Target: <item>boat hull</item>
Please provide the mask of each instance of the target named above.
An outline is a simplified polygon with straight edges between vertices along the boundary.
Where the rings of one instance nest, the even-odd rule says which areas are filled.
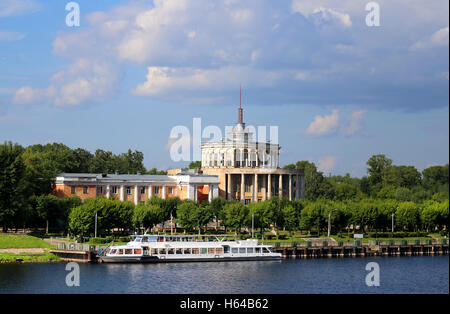
[[[182,263],[191,262],[218,262],[241,261],[259,261],[276,260],[280,260],[283,258],[280,256],[261,256],[233,257],[215,257],[193,258],[160,258],[156,256],[126,256],[122,257],[102,256],[98,258],[100,258],[101,262],[106,263],[177,263],[184,262]]]

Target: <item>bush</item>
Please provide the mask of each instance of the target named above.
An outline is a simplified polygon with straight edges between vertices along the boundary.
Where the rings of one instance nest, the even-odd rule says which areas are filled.
[[[96,238],[92,237],[90,240],[91,243],[94,244],[105,244],[107,242],[106,239],[107,238],[102,238],[98,237]]]
[[[128,236],[122,236],[121,238],[120,236],[117,240],[120,242],[128,242],[130,241],[130,237]]]
[[[288,235],[285,234],[281,234],[277,236],[278,240],[284,240],[288,239]]]
[[[271,240],[275,239],[275,235],[269,234],[270,235],[265,235],[265,237],[267,240]]]

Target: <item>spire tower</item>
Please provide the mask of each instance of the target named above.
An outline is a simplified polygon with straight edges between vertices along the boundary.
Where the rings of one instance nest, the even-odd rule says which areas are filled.
[[[238,124],[243,124],[243,117],[242,100],[242,89],[240,85],[240,105],[238,111]]]

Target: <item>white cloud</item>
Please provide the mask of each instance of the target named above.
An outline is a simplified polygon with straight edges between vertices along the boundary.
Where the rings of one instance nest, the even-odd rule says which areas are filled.
[[[320,116],[319,115],[315,116],[314,121],[311,123],[306,131],[307,134],[312,135],[318,136],[330,134],[334,132],[337,128],[339,124],[339,114],[337,109],[334,109],[330,115]]]
[[[0,18],[3,17],[13,16],[25,14],[30,13],[37,11],[40,7],[40,4],[33,0],[2,0],[0,3]]]
[[[4,31],[0,31],[0,41],[18,41],[23,39],[24,37],[25,39],[25,34],[20,33],[18,32]]]
[[[449,44],[449,28],[448,26],[438,30],[429,37],[423,40],[418,41],[413,45],[411,46],[411,50],[418,50],[425,49],[431,46],[448,46]]]
[[[361,123],[365,116],[367,111],[365,110],[361,110],[359,111],[353,112],[351,117],[349,120],[348,124],[342,130],[344,134],[348,136],[353,135],[358,132],[362,128]]]
[[[49,87],[45,89],[35,88],[29,86],[25,86],[15,91],[13,99],[13,103],[18,104],[39,104],[48,101],[53,97],[55,93],[55,89],[53,87]]]
[[[318,170],[324,173],[325,174],[330,173],[335,167],[338,158],[334,156],[325,156],[327,157],[320,158],[318,162]]]

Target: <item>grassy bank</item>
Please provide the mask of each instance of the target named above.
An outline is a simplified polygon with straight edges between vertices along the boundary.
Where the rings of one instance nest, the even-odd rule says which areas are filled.
[[[48,249],[56,248],[56,246],[48,243],[39,238],[27,235],[0,234],[0,249],[5,251],[0,253],[0,263],[5,262],[51,262],[59,260],[57,256],[48,252]],[[43,249],[42,253],[31,252],[27,252],[26,249]],[[9,249],[25,249],[19,253],[9,252],[5,250]]]

